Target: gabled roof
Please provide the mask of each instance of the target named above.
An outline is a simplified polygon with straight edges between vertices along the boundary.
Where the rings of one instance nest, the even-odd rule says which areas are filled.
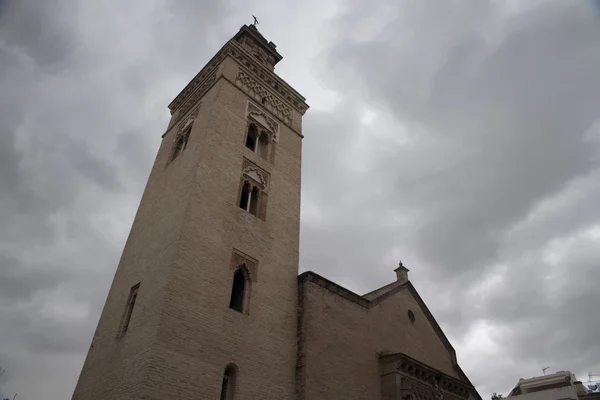
[[[375,299],[393,289],[396,287],[401,285],[402,283],[398,281],[396,281],[391,283],[374,290],[363,295],[361,296],[371,301]]]
[[[362,296],[311,271],[306,271],[298,276],[298,284],[303,285],[309,282],[316,284],[334,293],[367,309],[379,304],[402,290],[407,290],[412,294],[439,338],[447,349],[451,355],[453,367],[463,381],[474,387],[466,375],[459,366],[456,359],[456,353],[453,347],[430,311],[410,281],[402,283],[397,281],[370,292]],[[476,399],[481,400],[480,396],[475,389]]]

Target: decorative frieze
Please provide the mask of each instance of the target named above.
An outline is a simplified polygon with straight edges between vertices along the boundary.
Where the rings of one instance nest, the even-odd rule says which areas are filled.
[[[239,62],[243,66],[256,75],[259,79],[265,83],[268,88],[279,95],[282,99],[286,101],[300,113],[304,114],[308,108],[303,97],[290,87],[284,81],[271,71],[265,69],[254,57],[250,57],[247,51],[241,47],[239,43],[235,42],[231,42],[231,46],[226,49],[227,54],[231,56]]]
[[[283,119],[288,124],[291,120],[289,109],[284,102],[285,101],[303,115],[308,108],[304,101],[303,97],[297,93],[267,67],[263,64],[255,56],[251,56],[252,52],[248,48],[244,48],[243,45],[233,40],[226,44],[208,64],[203,68],[174,100],[169,106],[172,115],[178,111],[181,116],[185,113],[184,108],[193,106],[193,103],[203,96],[206,90],[217,78],[219,64],[228,56],[232,57],[248,70],[246,74],[250,71],[255,74],[257,78],[263,82],[262,86],[264,90],[269,90],[272,94],[275,93],[281,98],[275,100],[275,108],[281,112],[286,109],[287,119]],[[191,100],[191,96],[195,96],[195,100]],[[256,99],[260,102],[262,98]],[[186,104],[191,103],[191,106]]]
[[[282,101],[272,93],[261,83],[252,76],[252,75],[240,68],[236,77],[235,83],[245,92],[250,96],[258,101],[269,109],[282,119],[286,123],[291,123],[291,109]]]
[[[217,73],[218,72],[214,71],[202,82],[202,84],[198,86],[196,91],[189,96],[181,106],[179,110],[179,118],[183,117],[205,94],[208,90],[214,83],[216,81]]]
[[[445,375],[432,368],[418,364],[407,358],[397,362],[396,371],[410,378],[410,385],[415,388],[421,388],[423,393],[423,385],[428,386],[427,392],[429,392],[429,400],[443,400],[443,397],[460,399],[468,397],[469,392],[466,386],[460,382]]]
[[[230,266],[233,271],[243,266],[245,266],[249,273],[251,281],[255,282],[257,278],[257,273],[258,261],[254,258],[248,255],[241,251],[234,248],[232,254],[231,262]]]
[[[259,185],[264,192],[268,192],[269,180],[269,173],[258,166],[248,159],[244,158],[243,162],[242,171],[242,176],[250,179]]]
[[[403,377],[401,381],[401,391],[404,395],[405,400],[408,396],[412,400],[435,400],[433,391],[431,386],[415,380],[405,377]]]
[[[195,109],[178,125],[176,136],[175,134],[172,141],[176,141],[178,138],[186,128],[193,124],[199,112],[202,103],[199,103]]]
[[[188,98],[191,94],[196,93],[196,91],[201,86],[206,89],[206,82],[211,82],[212,85],[216,79],[217,71],[217,67],[226,56],[227,52],[220,52],[213,58],[211,63],[206,65],[193,79],[175,99],[169,106],[172,114],[179,110],[183,103],[188,103]]]
[[[272,70],[276,62],[275,58],[266,51],[251,38],[247,36],[241,38],[240,45],[248,52],[254,56],[260,63],[266,67]]]
[[[276,120],[271,117],[259,107],[252,102],[248,101],[246,111],[246,119],[252,119],[262,125],[270,131],[270,139],[278,144],[279,140],[279,124]]]
[[[380,364],[383,368],[382,378],[388,384],[395,381],[394,385],[400,384],[398,388],[402,400],[466,400],[473,389],[471,385],[467,383],[455,378],[401,353],[383,355],[379,358]],[[400,379],[388,380],[384,379],[391,374],[398,374]]]

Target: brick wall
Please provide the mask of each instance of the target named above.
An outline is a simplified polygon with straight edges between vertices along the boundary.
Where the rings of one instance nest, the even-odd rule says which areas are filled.
[[[349,291],[344,291],[334,284],[318,284],[310,280],[301,281],[302,306],[301,323],[300,386],[299,399],[350,398],[354,400],[379,400],[381,395],[381,373],[379,369],[379,352],[394,353],[403,353],[453,377],[459,378],[453,366],[452,356],[439,337],[406,285],[379,303],[374,305]],[[415,322],[411,323],[407,315],[408,309],[415,313]]]

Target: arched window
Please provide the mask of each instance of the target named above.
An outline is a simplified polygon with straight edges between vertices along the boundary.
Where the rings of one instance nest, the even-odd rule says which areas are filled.
[[[263,131],[259,137],[257,147],[257,154],[262,158],[266,160],[268,159],[269,142],[269,138],[267,133]]]
[[[234,397],[236,388],[237,368],[233,364],[229,364],[225,369],[223,377],[222,384],[220,400],[234,400]]]
[[[247,288],[246,289],[247,284],[246,279],[247,271],[245,270],[245,266],[243,266],[237,270],[234,275],[229,307],[235,310],[240,312],[244,312]]]
[[[253,215],[262,219],[263,217],[261,210],[261,206],[263,208],[264,203],[263,198],[266,198],[261,189],[256,183],[252,183],[248,180],[244,180],[241,189],[239,197],[239,207]]]
[[[256,187],[254,187],[250,195],[250,199],[248,211],[249,212],[254,215],[257,216],[259,215],[258,210],[258,205],[259,201],[260,193],[259,189]]]
[[[187,146],[189,139],[191,131],[191,125],[189,125],[177,135],[173,148],[170,162],[171,161],[178,157],[184,151]]]
[[[249,211],[250,203],[250,197],[252,189],[248,181],[244,181],[241,192],[240,199],[239,207],[247,211]]]
[[[248,126],[245,145],[248,149],[258,154],[262,158],[269,161],[269,156],[270,140],[269,133],[265,130],[261,130],[259,133],[259,128],[256,124],[252,122]]]
[[[256,151],[256,147],[258,142],[258,130],[255,124],[250,124],[248,127],[245,146],[249,149],[253,151]]]

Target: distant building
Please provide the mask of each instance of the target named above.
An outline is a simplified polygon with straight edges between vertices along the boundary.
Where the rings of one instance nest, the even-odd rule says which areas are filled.
[[[594,392],[589,390],[569,371],[560,371],[553,374],[546,375],[525,379],[521,378],[507,397],[513,400],[584,400],[600,399],[600,392]]]

